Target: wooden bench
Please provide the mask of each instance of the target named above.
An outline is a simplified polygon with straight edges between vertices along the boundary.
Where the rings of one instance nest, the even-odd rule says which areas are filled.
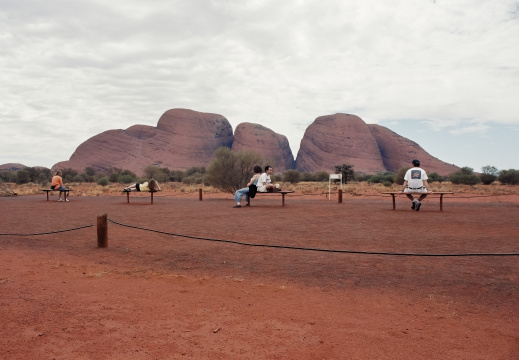
[[[296,191],[289,191],[281,190],[283,191],[269,192],[257,192],[255,196],[262,195],[282,195],[282,205],[284,208],[285,204],[285,195],[290,193],[294,193]],[[249,196],[248,204],[250,207],[250,198]]]
[[[432,195],[440,195],[440,211],[443,211],[443,195],[448,194],[453,194],[453,192],[429,192],[427,197],[428,198]],[[408,194],[400,191],[396,191],[394,192],[384,192],[381,194],[388,194],[392,196],[393,206],[393,210],[397,209],[396,208],[395,195],[404,195]],[[423,194],[424,193],[409,193],[416,197]]]
[[[130,190],[123,190],[123,193],[126,193],[127,197],[127,203],[129,203],[129,196],[132,191]],[[153,193],[158,192],[157,190],[150,190],[146,192],[149,192],[151,195],[151,204],[153,204]],[[144,192],[142,191],[134,191],[137,192]]]
[[[66,201],[68,194],[69,196],[69,192],[73,190],[67,189],[67,190],[49,189],[42,189],[42,191],[46,192],[47,197],[47,201],[49,201],[49,192],[57,191],[64,192],[64,198]]]

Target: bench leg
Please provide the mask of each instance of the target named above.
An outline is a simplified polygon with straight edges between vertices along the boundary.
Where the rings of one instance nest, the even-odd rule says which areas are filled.
[[[397,209],[396,208],[395,194],[394,196],[394,194],[390,194],[392,195],[393,210]]]
[[[285,195],[286,194],[282,193],[282,207],[286,206],[285,205]]]
[[[127,202],[129,205],[129,192],[125,193],[127,194]]]
[[[440,211],[443,211],[443,194],[440,194]]]
[[[46,191],[47,195],[47,201],[49,201],[49,191]]]
[[[151,203],[153,206],[153,192],[151,192]]]

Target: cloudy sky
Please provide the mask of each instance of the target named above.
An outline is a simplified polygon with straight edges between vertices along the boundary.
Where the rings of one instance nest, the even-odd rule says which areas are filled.
[[[241,122],[259,123],[287,137],[295,157],[306,128],[319,116],[343,112],[357,115],[368,123],[380,124],[418,143],[432,155],[446,162],[480,171],[482,166],[492,165],[500,169],[519,168],[519,2],[510,0],[220,0],[45,0],[0,0],[0,164],[13,162],[31,166],[50,166],[70,157],[79,144],[105,130],[126,128],[136,124],[155,126],[160,116],[168,109],[183,108],[220,114],[226,117],[234,128]]]

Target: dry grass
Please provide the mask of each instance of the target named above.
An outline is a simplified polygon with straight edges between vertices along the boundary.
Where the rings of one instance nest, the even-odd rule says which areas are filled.
[[[457,194],[502,195],[519,194],[519,186],[502,185],[498,183],[490,185],[455,185],[449,182],[444,182],[440,183],[432,183],[431,186],[432,191],[451,191]],[[124,187],[122,184],[110,184],[106,186],[98,185],[94,183],[70,183],[65,185],[74,191],[74,196],[94,196],[119,195]],[[372,184],[365,182],[353,183],[343,184],[343,193],[353,195],[370,195],[379,194],[385,191],[396,191],[401,189],[401,185],[394,184],[389,187],[379,184]],[[329,186],[327,182],[302,182],[297,184],[282,183],[282,188],[288,190],[293,190],[300,194],[307,195],[315,195],[328,194]],[[161,184],[162,191],[169,193],[182,193],[189,194],[198,192],[201,186],[205,194],[213,194],[222,193],[221,191],[211,186],[191,185],[181,184],[183,183],[170,182]],[[15,193],[18,195],[28,195],[41,194],[42,186],[37,184],[29,184],[17,185],[13,183],[2,183],[0,186],[0,192],[2,196],[9,196]],[[337,185],[332,185],[331,190],[335,194],[340,187]]]

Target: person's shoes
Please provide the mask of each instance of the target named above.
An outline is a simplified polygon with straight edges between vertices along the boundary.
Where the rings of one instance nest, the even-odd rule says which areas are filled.
[[[250,206],[250,204],[248,203],[244,206]]]
[[[64,201],[69,202],[69,199],[64,199]]]
[[[419,211],[420,210],[421,202],[417,202],[415,211]]]
[[[417,201],[418,200],[413,200],[412,203],[411,209],[414,210],[416,209]]]
[[[241,208],[241,205],[236,205],[234,206],[232,207],[234,208]]]
[[[59,202],[64,201],[64,200],[60,198],[61,199],[58,199]]]
[[[124,191],[131,192],[131,189],[127,187],[128,188],[124,188]]]

